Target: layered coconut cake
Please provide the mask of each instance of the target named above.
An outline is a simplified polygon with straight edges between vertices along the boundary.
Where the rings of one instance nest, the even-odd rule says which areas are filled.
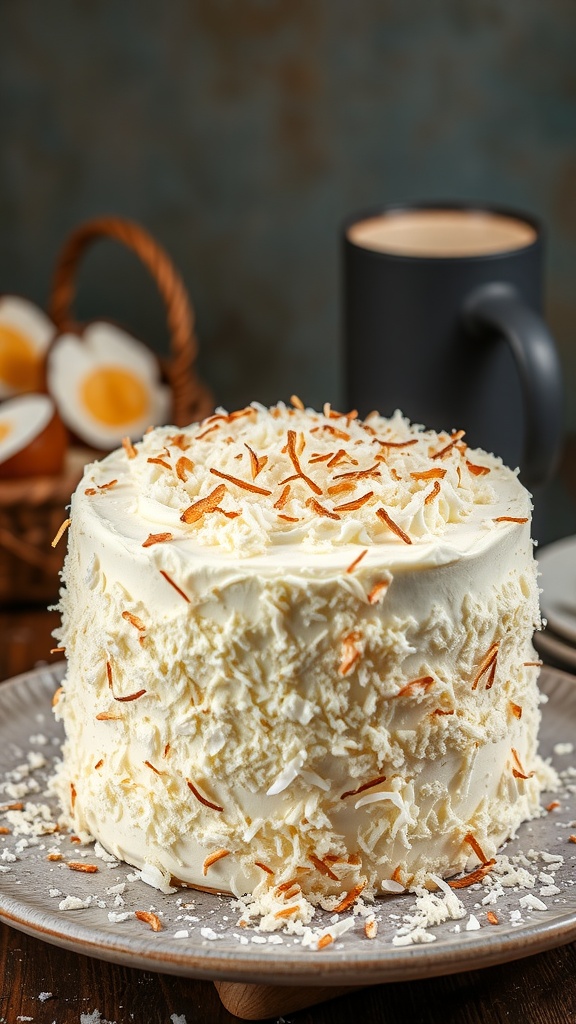
[[[158,428],[88,467],[73,497],[58,639],[66,651],[67,673],[55,707],[67,734],[57,784],[69,822],[162,887],[176,881],[238,895],[270,889],[297,904],[301,893],[314,903],[331,896],[333,910],[350,903],[362,889],[374,893],[422,883],[429,871],[446,877],[476,867],[480,878],[498,847],[525,820],[537,815],[545,771],[536,753],[539,717],[538,664],[531,640],[539,619],[529,493],[497,457],[467,448],[463,430],[441,434],[411,424],[398,412],[391,418],[308,410],[295,398],[292,407],[252,405],[230,414],[222,411],[186,429]]]

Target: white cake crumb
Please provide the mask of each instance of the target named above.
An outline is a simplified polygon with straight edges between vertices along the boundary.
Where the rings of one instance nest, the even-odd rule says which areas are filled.
[[[183,929],[175,932],[173,937],[176,939],[181,939],[188,938],[189,936],[189,932],[187,929]]]
[[[531,893],[528,893],[520,898],[519,901],[520,906],[525,909],[531,909],[544,911],[548,909],[547,905],[535,895]]]
[[[209,927],[204,927],[199,930],[203,938],[207,939],[212,941],[218,938],[217,934]]]
[[[574,745],[570,742],[560,742],[555,745],[553,749],[554,753],[559,756],[568,755],[574,751]]]
[[[88,896],[84,901],[81,898],[69,895],[59,903],[59,910],[64,911],[68,911],[86,908],[92,903],[92,897]]]
[[[472,931],[479,930],[481,927],[480,923],[478,919],[475,915],[471,913],[467,922],[466,921],[465,930],[468,931]]]
[[[42,1002],[44,1002],[52,998],[53,994],[52,992],[41,992],[38,997],[38,999]]]

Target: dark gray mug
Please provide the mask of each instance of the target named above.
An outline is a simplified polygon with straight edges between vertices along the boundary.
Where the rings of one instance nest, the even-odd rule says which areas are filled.
[[[562,387],[560,365],[553,340],[542,318],[542,228],[534,217],[514,210],[454,203],[392,205],[348,218],[344,228],[344,304],[347,403],[364,414],[374,408],[388,416],[398,407],[412,420],[438,430],[465,429],[467,444],[496,453],[511,467],[520,466],[522,481],[533,488],[551,477],[557,465],[562,439]]]

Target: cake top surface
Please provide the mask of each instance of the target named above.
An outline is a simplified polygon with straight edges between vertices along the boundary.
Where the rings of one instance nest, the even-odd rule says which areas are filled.
[[[76,496],[90,502],[93,513],[120,535],[145,543],[149,537],[188,542],[208,555],[246,558],[296,550],[325,553],[355,545],[398,553],[444,543],[464,551],[483,534],[530,520],[531,496],[498,457],[467,448],[464,430],[441,434],[410,423],[398,410],[389,420],[373,412],[362,422],[355,413],[338,413],[326,404],[322,412],[306,409],[296,397],[291,408],[280,403],[269,409],[255,403],[230,414],[221,409],[201,423],[184,428],[163,427],[150,430],[137,445],[126,445],[88,468]]]

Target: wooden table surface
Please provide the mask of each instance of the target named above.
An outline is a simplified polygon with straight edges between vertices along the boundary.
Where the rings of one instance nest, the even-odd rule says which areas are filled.
[[[223,1024],[237,1019],[223,1007],[214,986],[208,981],[192,980],[141,971],[103,962],[50,945],[0,924],[0,1024],[17,1024],[25,1019],[40,1024],[81,1024],[81,1015],[100,1011],[89,1024],[179,1024],[197,1022],[204,1024]],[[347,1024],[358,1019],[369,1024],[529,1024],[576,1024],[576,943],[491,969],[434,979],[385,985],[357,991],[302,1011],[277,1014],[268,1020],[290,1024]],[[41,660],[51,660],[48,651],[53,644],[50,635],[57,621],[55,614],[39,610],[0,613],[0,679],[5,679],[35,666]],[[40,993],[51,993],[50,999],[40,1000]]]

